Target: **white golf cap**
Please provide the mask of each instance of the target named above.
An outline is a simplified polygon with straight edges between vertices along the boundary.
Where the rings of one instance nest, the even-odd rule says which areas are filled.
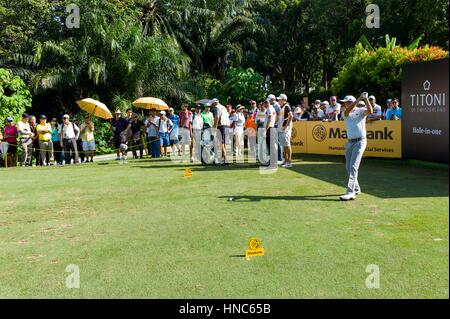
[[[370,95],[368,99],[371,100],[376,100],[375,96],[371,95],[371,97]]]
[[[353,96],[351,95],[347,95],[349,96],[344,96],[346,97],[342,100],[339,101],[343,103],[350,102],[355,102],[356,100],[357,99]]]
[[[275,100],[276,98],[274,94],[271,94],[267,96],[267,99],[270,100]]]
[[[217,98],[213,98],[215,99],[212,99],[212,103],[219,103],[219,100]]]
[[[173,111],[175,110],[171,107],[167,110],[169,111]]]
[[[158,114],[162,115],[166,115],[166,112],[164,111],[160,111],[160,113]]]
[[[320,104],[323,105],[329,105],[329,102],[328,101],[324,101]]]
[[[287,95],[283,94],[279,94],[281,95],[277,97],[277,100],[287,100]]]

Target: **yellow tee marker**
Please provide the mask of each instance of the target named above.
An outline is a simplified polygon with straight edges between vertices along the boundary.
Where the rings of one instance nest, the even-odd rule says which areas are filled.
[[[184,177],[192,177],[193,175],[193,174],[190,168],[186,168],[184,172]]]
[[[251,238],[249,241],[249,249],[245,251],[245,256],[248,260],[250,258],[248,257],[264,256],[264,248],[260,248],[261,243],[260,240],[259,240],[255,238]]]

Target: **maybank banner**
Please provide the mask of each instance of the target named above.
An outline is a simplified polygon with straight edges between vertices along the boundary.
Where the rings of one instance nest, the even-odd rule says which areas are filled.
[[[306,122],[301,121],[293,123],[292,142],[293,153],[302,153],[332,155],[345,155],[345,145],[347,141],[347,134],[344,122],[316,122],[310,121]],[[364,156],[375,157],[402,158],[402,150],[401,121],[377,121],[366,124],[368,145]]]

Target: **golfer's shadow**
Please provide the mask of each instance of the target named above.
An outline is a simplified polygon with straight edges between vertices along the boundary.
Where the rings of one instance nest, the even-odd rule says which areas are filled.
[[[249,195],[247,196],[221,196],[218,198],[226,199],[236,202],[238,201],[243,202],[259,202],[265,200],[274,200],[297,201],[323,201],[338,202],[340,201],[339,197],[343,194],[332,194],[330,195],[322,195],[300,196],[253,196]]]

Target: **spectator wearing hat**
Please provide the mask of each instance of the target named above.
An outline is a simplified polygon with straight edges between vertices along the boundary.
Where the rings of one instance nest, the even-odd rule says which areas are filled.
[[[121,160],[121,153],[120,149],[121,139],[121,133],[127,129],[128,125],[128,121],[120,115],[122,115],[122,112],[118,109],[115,111],[114,118],[111,122],[110,128],[113,134],[113,146],[115,147],[116,151],[116,156],[117,154],[116,160]]]
[[[82,144],[82,148],[85,153],[86,158],[86,162],[93,162],[94,155],[96,150],[95,136],[94,135],[95,127],[93,122],[90,118],[89,115],[84,115],[84,122],[80,125],[80,129]]]
[[[47,117],[44,115],[40,115],[40,123],[36,128],[38,136],[41,162],[43,166],[51,165],[54,160],[53,154],[52,131],[53,131],[50,123],[47,123]]]
[[[160,117],[157,123],[158,127],[159,136],[160,142],[160,153],[163,157],[167,157],[167,147],[170,146],[170,134],[173,129],[173,124],[170,119],[169,120],[166,116],[166,112],[164,111],[160,111]]]
[[[358,180],[358,173],[360,164],[367,145],[366,118],[369,115],[373,113],[372,107],[368,99],[368,94],[364,92],[358,100],[352,96],[347,96],[341,101],[345,106],[344,118],[348,139],[345,156],[346,160],[346,167],[348,175],[348,184],[346,194],[339,198],[343,201],[354,200],[357,195],[361,193],[361,189]]]
[[[275,125],[276,137],[275,135],[276,140],[277,154],[278,164],[282,164],[282,148],[280,142],[280,129],[279,125],[281,108],[278,98],[275,97],[275,95],[271,94],[266,98],[269,99],[269,104],[275,109],[276,115],[275,121]]]
[[[60,145],[62,146],[63,150],[65,164],[71,164],[72,157],[75,165],[79,163],[79,157],[77,143],[78,138],[80,134],[80,130],[78,126],[74,123],[70,121],[69,115],[65,114],[62,118],[63,122],[61,126],[60,135]]]
[[[179,136],[178,138],[179,132],[179,115],[175,114],[174,110],[171,106],[168,110],[167,118],[170,119],[173,124],[173,130],[171,131],[170,138],[170,144],[172,153],[174,154],[178,153],[179,156],[181,156],[181,152],[178,143],[179,145]]]
[[[402,110],[400,106],[399,108],[399,100],[395,98],[396,99],[393,99],[391,104],[391,108],[387,110],[386,115],[386,120],[401,120],[402,116]]]
[[[21,120],[18,124],[19,137],[20,143],[22,147],[22,156],[21,160],[22,166],[31,166],[32,157],[33,149],[33,133],[30,126],[28,114],[24,113],[22,116]]]
[[[61,165],[62,163],[63,156],[62,155],[62,148],[60,142],[60,127],[58,123],[56,118],[52,118],[50,122],[50,124],[52,128],[52,136],[53,150],[55,161],[55,165]]]
[[[373,114],[368,115],[367,118],[367,122],[372,122],[382,120],[383,115],[382,112],[382,108],[377,103],[376,105],[376,100],[375,96],[371,95],[370,97],[369,95],[369,102],[371,105],[373,110]]]
[[[252,114],[256,114],[256,113],[258,110],[258,106],[256,101],[252,100],[250,102],[250,109],[249,113]]]
[[[18,130],[11,117],[6,118],[6,126],[4,130],[4,134],[3,139],[8,143],[7,158],[7,166],[10,167],[16,167],[17,165],[17,146]]]
[[[271,104],[269,99],[267,99],[267,107],[265,113],[264,125],[264,129],[266,145],[266,153],[269,157],[268,162],[264,164],[273,168],[277,166],[277,132],[275,127],[277,116],[274,106]]]
[[[293,117],[291,108],[288,102],[286,94],[282,94],[277,98],[281,108],[279,118],[280,143],[283,148],[284,162],[280,165],[285,168],[292,168],[292,150],[291,145],[292,121]]]

